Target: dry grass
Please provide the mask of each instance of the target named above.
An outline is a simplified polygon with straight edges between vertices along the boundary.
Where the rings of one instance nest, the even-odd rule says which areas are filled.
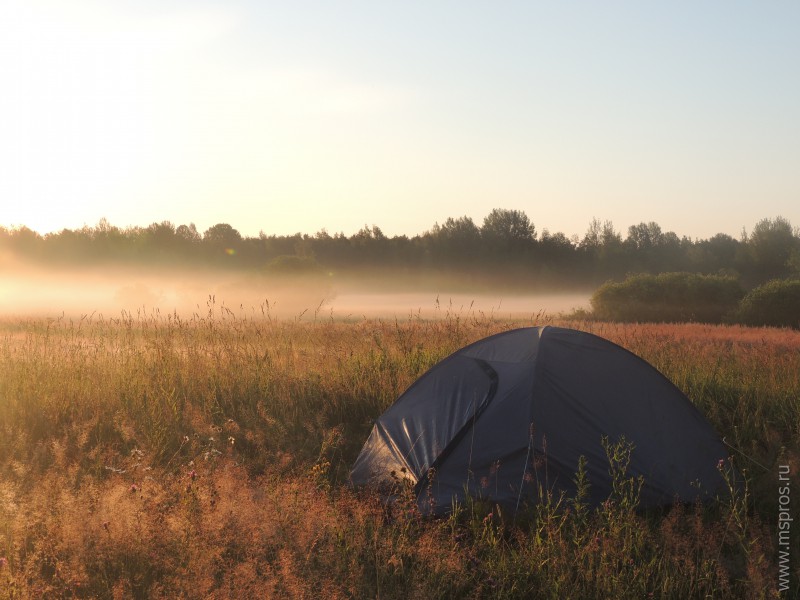
[[[233,312],[210,301],[206,312],[185,320],[173,315],[145,314],[75,320],[18,319],[0,324],[0,559],[0,598],[236,598],[627,597],[634,598],[777,597],[776,503],[777,464],[790,464],[797,489],[800,461],[800,332],[722,326],[570,324],[610,338],[652,362],[691,397],[731,444],[735,463],[745,472],[749,485],[707,506],[678,507],[661,515],[635,512],[635,498],[615,498],[594,512],[557,499],[512,525],[486,506],[467,505],[446,520],[421,520],[410,503],[387,510],[370,494],[350,490],[343,482],[373,420],[422,372],[462,345],[506,328],[543,323],[500,321],[481,314],[445,312],[435,319],[331,321],[306,314],[303,320],[275,320],[267,309]]]

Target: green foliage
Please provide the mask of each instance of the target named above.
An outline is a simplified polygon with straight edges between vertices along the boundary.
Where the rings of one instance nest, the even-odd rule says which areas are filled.
[[[738,240],[721,233],[706,240],[693,240],[662,228],[653,221],[629,226],[625,240],[609,221],[592,220],[583,240],[543,228],[540,234],[524,211],[494,208],[478,227],[471,217],[448,218],[420,235],[387,236],[377,225],[365,226],[352,235],[322,231],[310,234],[244,236],[227,223],[218,223],[200,234],[194,224],[178,225],[166,221],[143,227],[119,228],[102,219],[96,226],[41,235],[25,227],[0,228],[0,268],[8,256],[45,265],[90,267],[111,265],[232,270],[257,272],[281,256],[315,257],[323,270],[359,276],[378,274],[385,282],[387,274],[399,281],[418,282],[423,275],[441,282],[446,274],[475,288],[480,285],[519,290],[554,288],[589,289],[610,278],[617,279],[630,272],[655,273],[688,271],[706,274],[728,273],[738,275],[747,286],[800,273],[800,235],[785,218],[763,219],[756,224],[751,235]],[[286,265],[289,270],[302,267]]]
[[[203,240],[211,244],[225,248],[234,248],[241,242],[242,238],[241,234],[229,224],[221,223],[213,226],[204,232],[203,236]]]
[[[448,266],[474,266],[474,262],[480,251],[481,244],[480,231],[471,218],[464,216],[456,219],[449,218],[440,226],[437,222],[427,235],[429,248],[434,254],[433,261]]]
[[[630,226],[628,230],[628,236],[625,242],[639,249],[647,249],[663,245],[665,236],[660,227],[656,222],[650,222]]]
[[[635,322],[675,322],[692,321],[718,323],[735,308],[744,291],[734,277],[683,273],[663,273],[659,275],[642,274],[630,276],[622,283],[607,282],[592,295],[591,302],[595,317],[604,320]]]
[[[766,279],[787,277],[789,268],[789,261],[793,251],[800,247],[800,241],[795,236],[790,222],[781,216],[774,219],[763,219],[757,223],[748,240],[748,245],[755,270],[761,277]]]
[[[318,262],[312,257],[308,256],[284,255],[280,255],[271,261],[266,267],[266,271],[271,274],[288,276],[295,275],[307,275],[322,274],[322,269]]]
[[[494,209],[485,217],[481,230],[481,234],[486,240],[506,248],[519,247],[534,240],[536,236],[535,226],[523,211],[503,209]]]
[[[736,316],[737,321],[752,326],[767,326],[800,328],[800,279],[791,280],[773,280],[750,291],[742,300]]]

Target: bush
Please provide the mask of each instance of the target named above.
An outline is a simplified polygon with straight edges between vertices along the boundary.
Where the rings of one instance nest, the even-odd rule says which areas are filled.
[[[736,310],[739,301],[744,293],[738,281],[731,276],[709,275],[675,272],[656,275],[643,274],[630,276],[622,283],[608,282],[597,289],[590,300],[596,318],[617,321],[668,322],[691,321],[718,323],[728,314]]]
[[[267,265],[266,270],[268,273],[278,275],[314,275],[321,274],[323,271],[318,262],[313,257],[290,255],[280,255],[273,260]]]
[[[800,280],[774,280],[753,289],[742,299],[736,317],[738,321],[746,325],[761,326],[791,327],[796,329],[800,328]]]

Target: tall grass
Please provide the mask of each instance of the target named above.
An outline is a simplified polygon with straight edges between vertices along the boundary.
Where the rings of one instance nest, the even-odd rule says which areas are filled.
[[[533,598],[592,597],[648,598],[775,597],[777,593],[776,508],[776,464],[790,464],[797,489],[800,446],[800,332],[693,325],[628,326],[587,323],[577,325],[623,345],[652,362],[689,395],[730,444],[735,468],[726,475],[747,478],[713,503],[647,514],[637,510],[637,482],[626,475],[628,446],[608,446],[609,468],[614,472],[615,494],[594,511],[574,499],[549,497],[515,520],[478,501],[456,508],[448,519],[425,520],[407,498],[388,508],[369,492],[352,490],[344,482],[374,419],[425,370],[466,343],[511,327],[543,323],[501,321],[486,315],[444,309],[437,319],[335,321],[313,313],[278,321],[265,306],[233,311],[212,299],[191,317],[143,311],[114,318],[13,319],[0,324],[0,559],[0,598],[51,597],[120,598],[185,597],[410,598],[452,597]]]

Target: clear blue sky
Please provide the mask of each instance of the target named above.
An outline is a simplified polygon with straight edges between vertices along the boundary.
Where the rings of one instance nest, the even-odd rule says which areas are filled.
[[[200,230],[224,221],[246,234],[330,231],[351,234],[365,224],[378,224],[388,235],[420,233],[450,216],[469,215],[479,224],[493,207],[520,209],[541,229],[582,235],[593,217],[610,220],[624,233],[629,225],[652,220],[682,236],[707,237],[721,231],[735,236],[762,218],[781,215],[800,225],[800,2],[324,2],[3,0],[0,17],[0,225],[26,225],[43,232],[95,224],[102,216],[118,226],[195,222]]]

